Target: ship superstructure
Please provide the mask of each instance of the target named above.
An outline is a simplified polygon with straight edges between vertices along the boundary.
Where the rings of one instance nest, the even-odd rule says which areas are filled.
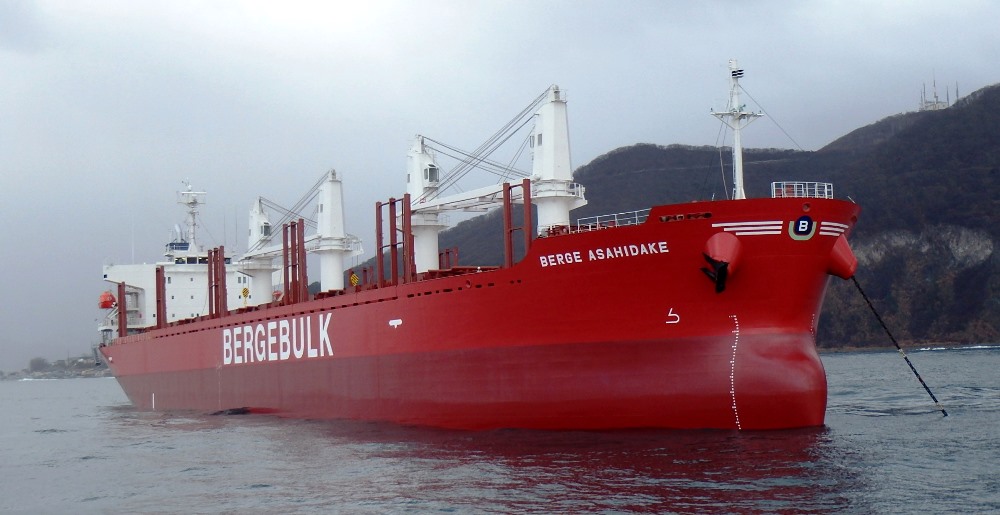
[[[198,317],[208,312],[208,287],[206,266],[208,262],[208,251],[200,246],[197,239],[197,229],[200,209],[207,193],[194,190],[190,183],[185,183],[185,189],[178,192],[178,204],[185,206],[186,215],[184,228],[175,227],[171,240],[165,245],[164,260],[153,264],[108,264],[103,267],[103,277],[106,281],[123,286],[123,293],[108,291],[101,295],[99,307],[109,310],[106,317],[99,325],[102,346],[119,336],[119,319],[124,316],[127,334],[134,334],[149,328]],[[157,309],[155,269],[159,267],[164,270],[167,284],[169,288],[168,309],[163,320]],[[248,285],[250,278],[231,265],[231,258],[225,257],[227,282],[234,285]],[[227,294],[229,305],[237,306],[245,297],[240,288],[232,288]]]

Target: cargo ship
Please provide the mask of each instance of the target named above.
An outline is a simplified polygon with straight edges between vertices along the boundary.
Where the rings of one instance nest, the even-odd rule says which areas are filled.
[[[584,188],[572,181],[565,93],[550,86],[525,112],[535,122],[527,141],[533,157],[530,177],[460,194],[442,194],[454,174],[442,174],[427,138],[418,136],[408,156],[406,195],[375,204],[376,238],[374,266],[345,270],[345,259],[360,252],[359,241],[344,230],[341,174],[331,170],[317,183],[315,234],[305,234],[312,221],[288,216],[272,228],[267,201],[259,198],[251,210],[248,252],[228,257],[224,248],[202,249],[196,239],[197,216],[205,195],[189,186],[178,198],[188,211],[187,226],[167,245],[165,261],[152,265],[105,265],[103,278],[114,285],[99,301],[106,312],[100,352],[136,409],[173,410],[264,412],[286,417],[366,420],[459,429],[525,428],[538,429],[700,428],[749,430],[823,426],[827,399],[827,379],[814,342],[824,294],[831,277],[850,278],[858,266],[847,240],[861,210],[855,203],[834,198],[831,183],[790,181],[771,183],[771,197],[745,198],[740,131],[760,114],[745,110],[740,100],[741,69],[731,60],[729,107],[714,114],[733,130],[731,198],[650,207],[636,211],[571,220],[569,211],[586,203]],[[458,265],[451,252],[438,249],[446,211],[503,210],[504,261],[494,266]],[[309,293],[306,254],[318,254],[320,292]]]

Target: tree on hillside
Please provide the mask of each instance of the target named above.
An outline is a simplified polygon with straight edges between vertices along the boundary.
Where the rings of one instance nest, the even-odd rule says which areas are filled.
[[[29,367],[30,372],[36,372],[43,371],[49,368],[50,366],[49,362],[45,358],[37,357],[30,360]]]

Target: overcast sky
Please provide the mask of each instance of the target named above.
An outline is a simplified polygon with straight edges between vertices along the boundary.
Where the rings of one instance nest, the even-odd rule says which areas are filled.
[[[208,192],[203,243],[245,249],[246,211],[257,194],[290,207],[331,166],[344,175],[348,230],[372,247],[373,203],[404,192],[406,150],[418,132],[462,148],[475,148],[553,82],[567,91],[574,168],[614,148],[635,143],[715,145],[719,126],[708,110],[726,107],[728,58],[738,58],[746,73],[742,85],[770,116],[753,124],[744,137],[746,146],[817,149],[844,134],[887,116],[916,109],[922,88],[936,78],[940,96],[964,94],[1000,81],[1000,3],[993,1],[544,1],[203,1],[0,1],[0,216],[8,230],[2,248],[4,306],[0,311],[0,371],[21,370],[36,355],[53,361],[88,352],[96,336],[102,264],[159,261],[171,228],[184,218],[174,199],[183,179]]]

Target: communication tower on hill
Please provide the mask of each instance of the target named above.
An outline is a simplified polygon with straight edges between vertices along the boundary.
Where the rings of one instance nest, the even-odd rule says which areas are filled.
[[[938,96],[935,79],[932,83],[932,90],[931,97],[927,97],[926,84],[924,84],[921,94],[921,98],[919,106],[919,111],[933,111],[946,109],[952,105],[950,98],[950,91],[946,86],[945,90],[946,96],[945,100],[941,100]],[[959,97],[957,84],[956,82],[955,92],[957,101]]]

